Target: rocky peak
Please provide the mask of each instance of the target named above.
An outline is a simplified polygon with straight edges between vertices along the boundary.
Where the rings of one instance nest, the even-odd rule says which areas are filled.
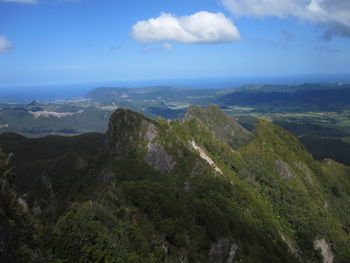
[[[158,133],[157,128],[157,123],[152,120],[147,118],[140,114],[132,111],[118,108],[112,115],[109,120],[109,127],[107,131],[107,145],[110,150],[118,152],[128,152],[132,150],[136,150],[144,142],[149,142],[155,139]]]
[[[113,152],[124,155],[130,153],[136,153],[137,155],[141,155],[144,160],[157,171],[164,173],[170,171],[176,164],[172,157],[166,152],[165,148],[158,139],[160,138],[159,124],[153,120],[149,119],[138,113],[129,110],[119,109],[111,115],[109,122],[109,128],[107,132],[107,147]]]
[[[190,106],[185,116],[185,120],[198,120],[203,122],[210,130],[214,132],[216,138],[222,141],[228,145],[232,148],[236,149],[246,144],[251,137],[251,133],[241,126],[238,122],[228,115],[216,105],[211,105],[206,108],[201,108],[197,106]]]

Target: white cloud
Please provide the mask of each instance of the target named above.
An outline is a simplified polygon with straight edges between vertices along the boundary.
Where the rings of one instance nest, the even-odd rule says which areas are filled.
[[[213,13],[202,11],[189,16],[178,17],[174,15],[166,13],[162,13],[159,17],[150,19],[146,21],[140,21],[133,26],[131,34],[134,39],[140,42],[147,43],[168,41],[168,42],[191,43],[218,43],[231,42],[240,40],[240,36],[238,31],[234,24],[226,17],[221,13]]]
[[[37,4],[37,0],[0,0],[0,2],[14,3],[25,4]]]
[[[300,19],[304,21],[308,21],[316,24],[329,27],[324,37],[329,39],[332,35],[336,34],[350,37],[350,0],[263,0],[221,0],[226,7],[236,16],[248,16],[260,18],[271,16],[283,18],[290,16],[298,17]]]
[[[0,36],[0,53],[8,53],[12,51],[13,47],[12,43],[3,36]]]

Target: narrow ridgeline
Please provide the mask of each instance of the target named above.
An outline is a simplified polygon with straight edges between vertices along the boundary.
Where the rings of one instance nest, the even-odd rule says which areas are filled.
[[[10,262],[14,257],[19,262],[201,262],[220,263],[253,262],[350,262],[350,168],[330,160],[316,161],[295,137],[280,127],[263,120],[258,120],[254,131],[250,133],[215,105],[208,108],[190,107],[184,119],[170,121],[163,119],[152,120],[129,110],[118,109],[111,116],[105,137],[105,145],[95,150],[96,154],[85,154],[71,146],[66,152],[47,158],[27,154],[34,172],[28,173],[19,167],[14,185],[7,184],[9,188],[16,188],[16,182],[23,182],[17,193],[11,190],[11,198],[19,201],[23,205],[2,207],[0,231],[20,209],[32,222],[31,228],[18,219],[11,221],[18,229],[26,229],[25,234],[19,232],[17,240],[13,235],[1,240],[1,252],[5,248],[9,252],[0,254],[0,262]],[[16,165],[16,150],[8,146],[8,151],[14,152],[14,161]],[[21,154],[21,161],[18,165],[28,165]],[[36,145],[38,139],[31,139],[31,145]],[[94,140],[90,135],[85,142]],[[11,249],[7,244],[11,241]]]

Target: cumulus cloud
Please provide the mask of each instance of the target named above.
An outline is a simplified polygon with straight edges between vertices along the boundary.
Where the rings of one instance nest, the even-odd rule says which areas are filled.
[[[0,2],[12,3],[27,4],[37,4],[37,0],[0,0]]]
[[[328,27],[323,38],[330,39],[334,34],[350,37],[350,0],[263,0],[265,1],[257,0],[221,0],[226,7],[236,16],[248,16],[260,18],[268,16],[274,16],[282,18],[290,16],[298,17],[300,19],[304,21],[308,21],[319,25]]]
[[[132,28],[131,36],[136,40],[144,43],[161,42],[165,41],[169,42],[188,43],[218,43],[231,42],[240,40],[240,36],[238,31],[234,24],[226,17],[221,13],[213,13],[202,11],[189,16],[178,17],[172,14],[163,13],[158,17],[136,23]]]
[[[12,43],[3,36],[0,36],[0,53],[8,53],[12,51],[13,47]]]

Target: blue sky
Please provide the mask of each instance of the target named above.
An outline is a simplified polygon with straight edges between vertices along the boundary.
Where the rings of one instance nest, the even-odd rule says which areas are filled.
[[[311,74],[316,73],[339,74],[350,74],[350,7],[345,0],[282,0],[277,4],[265,6],[255,0],[146,0],[0,0],[0,86],[33,85],[79,82],[216,77],[233,77]]]

